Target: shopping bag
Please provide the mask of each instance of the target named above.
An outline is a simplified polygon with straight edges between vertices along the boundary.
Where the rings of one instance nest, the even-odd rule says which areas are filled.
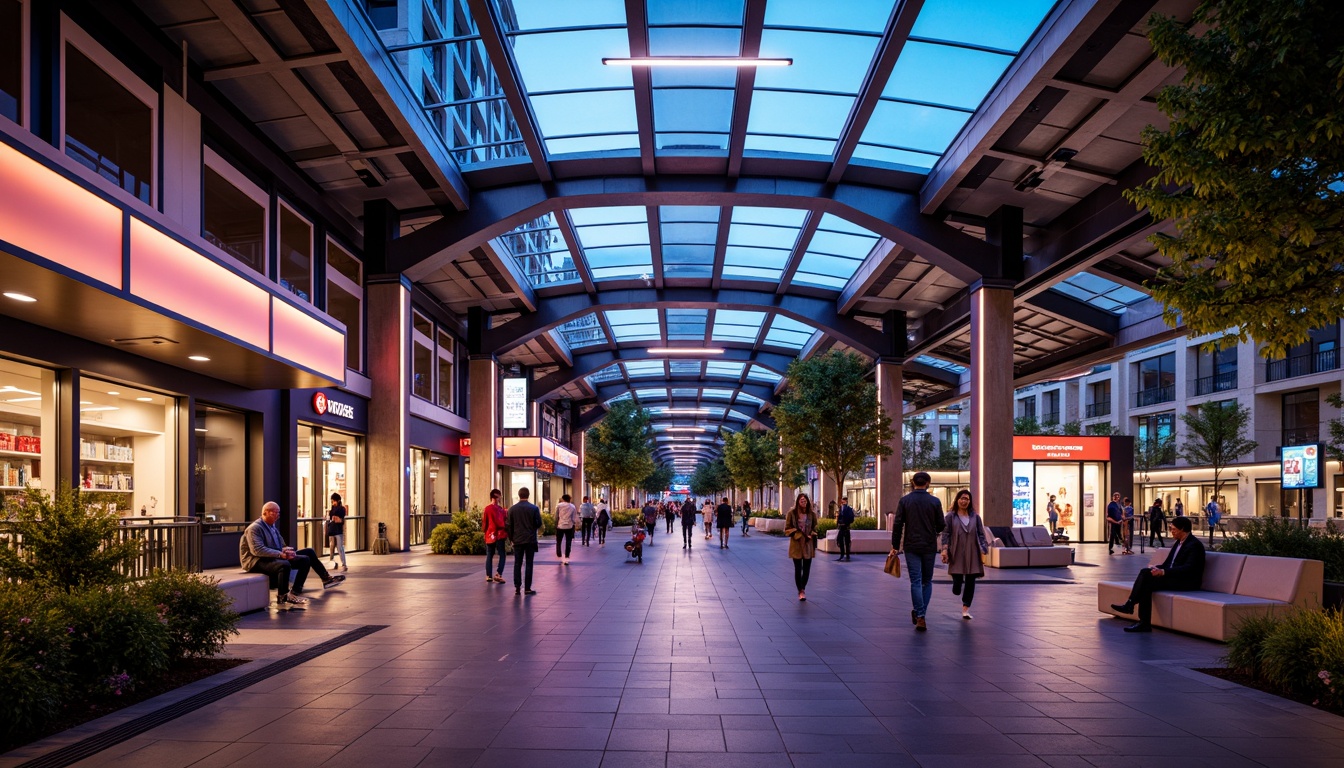
[[[900,556],[894,551],[888,554],[884,567],[884,572],[897,578],[901,578],[901,569]]]

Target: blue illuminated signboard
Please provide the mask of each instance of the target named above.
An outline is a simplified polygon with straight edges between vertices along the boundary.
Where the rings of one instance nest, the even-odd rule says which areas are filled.
[[[1283,490],[1314,489],[1323,487],[1323,476],[1321,470],[1322,445],[1318,443],[1300,446],[1285,446],[1281,448],[1281,486]]]

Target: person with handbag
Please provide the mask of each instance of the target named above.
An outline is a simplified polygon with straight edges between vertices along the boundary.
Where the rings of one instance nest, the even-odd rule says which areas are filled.
[[[817,515],[807,494],[799,494],[794,505],[786,514],[784,534],[790,538],[789,557],[793,560],[794,568],[795,584],[798,590],[798,601],[806,601],[805,589],[810,575],[810,567],[815,554],[817,535]]]
[[[985,534],[982,519],[975,510],[971,491],[963,489],[957,493],[953,505],[953,511],[946,515],[940,539],[941,561],[945,563],[952,578],[952,593],[962,597],[962,619],[971,620],[970,608],[974,597],[976,580],[984,575],[983,556],[989,552],[989,543]]]
[[[911,582],[912,620],[917,632],[927,631],[926,613],[932,594],[932,580],[938,546],[938,538],[946,524],[940,500],[927,491],[932,478],[927,472],[919,471],[912,478],[913,491],[899,501],[893,518],[892,551],[899,555],[904,554]]]

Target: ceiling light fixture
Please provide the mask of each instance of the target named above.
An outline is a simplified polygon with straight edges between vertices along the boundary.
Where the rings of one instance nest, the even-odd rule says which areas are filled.
[[[731,67],[740,68],[763,67],[783,67],[792,66],[793,58],[734,57],[716,56],[651,56],[649,57],[603,57],[602,64],[609,66],[649,67]]]
[[[20,292],[7,292],[3,292],[3,296],[12,300],[27,303],[37,302],[36,298]]]
[[[708,427],[686,426],[674,426],[670,427],[667,427],[665,431],[672,432],[703,432],[708,431]]]
[[[6,402],[11,403],[20,403],[40,401],[42,397],[35,396],[30,397],[14,398],[6,400]]]
[[[119,410],[119,407],[113,406],[92,406],[94,407],[80,408],[81,412],[102,412]]]
[[[202,355],[190,355],[187,359],[198,362],[209,362],[210,358],[206,356]]]
[[[725,353],[725,349],[721,348],[700,348],[678,347],[656,347],[646,349],[648,354],[655,355],[720,355]]]
[[[139,397],[135,399],[140,402],[153,402],[153,397]]]
[[[107,394],[111,396],[120,396],[121,393],[118,391],[108,391]]]

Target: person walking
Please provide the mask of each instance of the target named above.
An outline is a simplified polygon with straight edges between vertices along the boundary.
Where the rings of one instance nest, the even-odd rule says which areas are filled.
[[[648,499],[641,511],[647,534],[649,541],[649,546],[653,546],[653,539],[656,528],[658,513],[652,499]]]
[[[611,524],[611,517],[607,505],[603,502],[597,506],[597,513],[595,521],[599,546],[605,546],[605,538],[608,530]]]
[[[892,551],[899,555],[904,553],[911,583],[912,621],[917,631],[927,631],[926,613],[932,594],[933,563],[938,550],[938,538],[946,524],[940,501],[927,491],[931,478],[927,472],[919,471],[912,478],[913,490],[899,501],[893,517]]]
[[[1209,547],[1212,548],[1214,541],[1214,534],[1217,526],[1221,518],[1221,508],[1215,496],[1211,497],[1205,509],[1207,517],[1207,522],[1209,534]]]
[[[836,542],[839,548],[840,554],[836,561],[851,561],[852,545],[851,527],[855,520],[855,513],[853,509],[848,503],[847,497],[842,497],[841,502],[836,514],[837,530]]]
[[[743,509],[741,519],[742,538],[749,537],[748,529],[752,510],[751,509],[750,501],[746,500],[743,504]]]
[[[1123,555],[1132,555],[1133,532],[1134,524],[1134,510],[1130,497],[1124,497],[1123,502],[1122,516],[1123,524]]]
[[[568,566],[570,558],[572,544],[579,517],[578,509],[572,503],[570,494],[563,494],[560,502],[556,507],[556,554],[562,565]]]
[[[944,521],[945,526],[940,538],[941,560],[945,563],[952,578],[952,593],[962,597],[962,619],[971,620],[970,608],[974,597],[976,580],[984,575],[982,556],[988,553],[989,547],[982,520],[975,510],[970,490],[960,490],[953,501],[953,511],[947,514]]]
[[[579,507],[581,523],[581,545],[585,547],[590,546],[592,535],[592,531],[596,514],[596,509],[595,505],[591,503],[589,496],[583,496],[581,505]]]
[[[1163,532],[1166,527],[1166,517],[1163,507],[1162,500],[1159,496],[1154,502],[1148,513],[1149,531],[1149,539],[1148,544],[1150,547],[1154,546],[1154,537],[1160,546],[1165,546],[1165,541],[1163,536]]]
[[[502,494],[500,490],[493,488],[490,492],[490,502],[483,511],[484,540],[486,544],[486,582],[504,583],[503,573],[506,561],[507,538],[506,529],[506,510],[499,504]],[[492,575],[492,560],[498,554],[498,565]]]
[[[1184,508],[1183,501],[1178,497],[1175,502],[1173,508],[1173,513],[1175,517],[1184,517]]]
[[[1109,537],[1108,542],[1108,554],[1113,555],[1115,546],[1122,543],[1122,537],[1121,533],[1124,513],[1120,493],[1114,492],[1111,501],[1107,506],[1106,517]]]
[[[662,503],[666,524],[666,533],[669,534],[673,533],[674,521],[677,516],[677,509],[671,501]]]
[[[705,534],[705,540],[711,540],[711,532],[715,511],[715,506],[711,498],[706,498],[702,507],[702,518]]]
[[[332,493],[330,498],[331,504],[325,526],[325,534],[328,539],[332,554],[331,566],[336,570],[337,555],[339,554],[340,563],[339,570],[348,571],[344,541],[344,521],[348,514],[346,507],[342,503],[342,499],[339,493]]]
[[[807,494],[799,494],[794,505],[788,512],[785,519],[785,535],[790,538],[789,557],[793,560],[795,581],[799,601],[806,601],[805,589],[809,578],[811,564],[814,557],[817,537],[817,515]]]
[[[542,527],[542,520],[539,508],[529,501],[530,491],[528,487],[520,487],[518,491],[518,502],[508,509],[505,525],[506,533],[513,545],[515,557],[513,578],[515,587],[515,595],[523,594],[530,595],[537,594],[532,588],[533,566],[534,557],[538,549],[538,533]]]
[[[682,534],[683,534],[683,549],[691,550],[696,526],[696,521],[697,509],[693,499],[688,497],[681,506],[680,510]]]
[[[716,525],[720,539],[720,548],[725,549],[729,548],[728,543],[729,536],[733,525],[733,509],[726,497],[723,501],[716,509]]]
[[[1051,494],[1046,508],[1049,525],[1049,532],[1052,537],[1057,534],[1058,530],[1059,511],[1056,502],[1056,497]]]

